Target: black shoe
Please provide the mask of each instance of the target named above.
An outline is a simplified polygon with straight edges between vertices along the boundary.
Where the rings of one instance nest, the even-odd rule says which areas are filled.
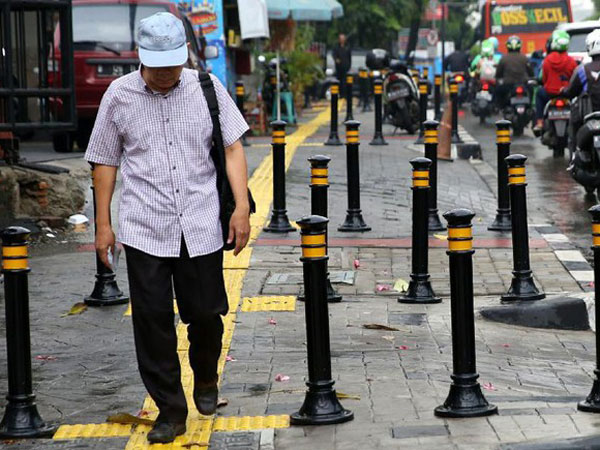
[[[151,431],[148,433],[147,438],[150,443],[170,443],[174,441],[176,437],[185,433],[186,431],[186,423],[178,423],[156,422],[153,427]]]
[[[200,384],[196,384],[194,387],[193,397],[198,411],[203,415],[211,415],[215,413],[217,408],[218,396],[218,389],[216,385],[217,384],[208,386]]]

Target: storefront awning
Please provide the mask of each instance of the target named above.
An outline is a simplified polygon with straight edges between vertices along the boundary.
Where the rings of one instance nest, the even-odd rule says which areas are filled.
[[[296,21],[329,21],[343,16],[343,7],[338,1],[332,0],[266,0],[268,11],[268,17],[271,19],[278,19],[283,20],[291,18]]]

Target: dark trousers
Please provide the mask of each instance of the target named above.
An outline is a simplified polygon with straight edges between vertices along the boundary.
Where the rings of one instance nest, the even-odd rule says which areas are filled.
[[[547,103],[551,97],[543,87],[541,87],[537,90],[536,97],[536,119],[538,120],[543,119],[544,111],[545,107]]]
[[[152,256],[134,248],[126,246],[126,252],[135,344],[140,375],[148,392],[160,411],[157,420],[167,422],[185,422],[188,410],[181,380],[181,369],[178,355],[173,304],[173,286],[175,291],[181,321],[186,324],[189,343],[189,361],[194,374],[194,383],[208,384],[218,381],[217,367],[220,354],[223,331],[222,315],[227,313],[228,306],[223,277],[223,250],[207,255],[190,258],[183,237],[179,259]]]

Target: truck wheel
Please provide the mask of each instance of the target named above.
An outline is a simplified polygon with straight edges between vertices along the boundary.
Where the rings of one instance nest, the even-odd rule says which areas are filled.
[[[73,138],[71,133],[65,132],[61,132],[53,134],[52,138],[53,148],[55,152],[62,153],[69,153],[73,151]]]

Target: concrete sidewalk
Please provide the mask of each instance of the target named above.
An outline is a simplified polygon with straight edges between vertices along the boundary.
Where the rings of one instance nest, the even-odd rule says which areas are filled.
[[[433,408],[442,403],[448,393],[452,358],[450,327],[448,268],[443,233],[431,237],[430,271],[436,293],[444,298],[442,304],[423,306],[398,304],[393,286],[409,280],[411,212],[410,167],[407,160],[420,155],[411,144],[416,137],[388,136],[389,147],[370,147],[372,115],[355,114],[361,122],[361,178],[363,215],[373,231],[363,234],[337,232],[346,210],[345,147],[321,147],[327,136],[327,113],[308,114],[295,134],[288,137],[287,213],[292,220],[309,213],[308,157],[317,153],[331,154],[330,187],[331,232],[330,266],[336,289],[345,296],[342,303],[330,305],[332,362],[337,391],[349,396],[341,402],[355,413],[354,421],[341,425],[320,427],[290,427],[287,416],[297,410],[303,401],[307,371],[303,304],[294,300],[302,284],[298,233],[272,236],[260,230],[269,216],[272,177],[268,140],[253,141],[256,145],[247,149],[252,175],[250,185],[260,207],[252,219],[254,244],[237,259],[226,258],[226,277],[232,311],[225,319],[224,350],[221,361],[221,393],[229,402],[211,419],[191,412],[187,434],[171,445],[151,447],[165,449],[391,449],[419,447],[426,449],[493,449],[509,443],[547,441],[593,435],[600,425],[600,417],[576,412],[576,402],[584,398],[591,389],[595,356],[594,333],[512,327],[477,319],[476,328],[478,368],[487,399],[499,406],[500,415],[481,419],[444,420],[433,417]],[[0,448],[41,449],[145,449],[148,426],[101,425],[109,415],[124,411],[135,415],[141,410],[151,419],[156,412],[138,377],[127,308],[89,309],[79,316],[60,316],[91,290],[94,271],[90,240],[68,250],[47,255],[42,250],[31,262],[31,304],[34,376],[40,409],[45,420],[65,423],[54,440],[1,444]],[[496,209],[494,193],[470,161],[439,162],[439,212],[460,206],[475,210],[475,308],[498,304],[510,281],[512,262],[509,236],[486,231]],[[531,264],[538,284],[548,293],[581,292],[586,283],[575,281],[542,231],[531,227]],[[185,327],[178,325],[185,388],[189,393],[191,382],[186,355]],[[124,266],[118,273],[120,286],[127,291]],[[397,330],[363,328],[369,324],[384,325]],[[6,373],[5,354],[1,354],[0,369]],[[6,379],[1,379],[0,391],[6,391]],[[540,211],[538,224],[547,222]]]

